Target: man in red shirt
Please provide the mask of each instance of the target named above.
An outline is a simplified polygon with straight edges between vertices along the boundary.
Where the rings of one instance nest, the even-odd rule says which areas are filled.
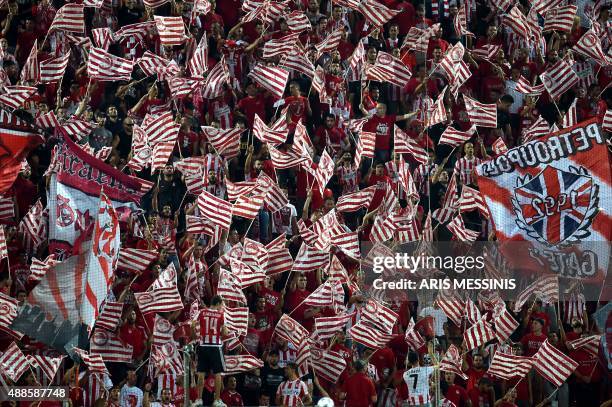
[[[492,406],[495,399],[493,387],[491,382],[488,378],[484,378],[479,379],[477,388],[476,386],[467,392],[471,401],[472,406]]]
[[[376,133],[375,154],[375,158],[380,161],[385,162],[389,160],[391,148],[392,133],[396,122],[408,119],[416,115],[416,111],[402,115],[387,115],[387,105],[379,102],[376,107],[376,114],[366,122],[363,128],[366,132],[367,131]]]
[[[375,405],[377,401],[377,395],[374,383],[367,375],[364,371],[367,365],[367,363],[359,359],[355,364],[355,373],[348,377],[344,383],[342,392],[340,398],[345,400],[345,407],[369,407]]]
[[[542,332],[544,324],[544,320],[537,318],[532,321],[531,326],[531,333],[525,334],[521,340],[524,350],[525,356],[531,357],[535,355],[539,349],[542,343],[546,340],[547,336]]]
[[[345,132],[343,130],[336,126],[336,117],[332,114],[329,113],[325,115],[324,125],[318,127],[313,138],[313,142],[316,146],[319,154],[329,145],[334,151],[350,149],[350,143]]]
[[[445,380],[448,385],[445,395],[446,400],[450,401],[453,405],[458,406],[456,407],[468,406],[470,402],[470,399],[467,392],[465,388],[459,385],[455,384],[455,373],[451,372],[444,372],[444,376]]]
[[[215,377],[215,391],[214,396],[215,400],[219,400],[221,395],[222,382],[222,378],[221,374],[224,370],[224,362],[222,337],[226,336],[228,332],[224,324],[224,316],[223,309],[224,303],[222,297],[216,295],[211,300],[211,305],[202,309],[199,314],[200,344],[197,357],[198,387],[198,394],[201,394],[204,387],[206,374],[212,371]],[[196,337],[196,322],[192,322],[192,332],[194,337]]]
[[[144,327],[136,324],[137,318],[135,309],[127,313],[127,317],[124,322],[119,331],[119,337],[123,343],[131,345],[133,349],[134,362],[138,361],[142,359],[147,349],[146,343],[147,341],[147,334]]]
[[[478,382],[486,373],[486,368],[484,365],[484,359],[481,354],[477,354],[473,355],[472,360],[472,366],[468,368],[467,358],[467,354],[464,354],[463,365],[463,369],[468,378],[467,382],[466,387],[468,391],[476,387]]]
[[[364,180],[368,186],[376,185],[376,190],[373,198],[371,202],[369,208],[369,212],[379,207],[385,195],[388,186],[392,185],[392,181],[390,177],[385,174],[385,168],[383,162],[378,162],[375,166],[374,174],[372,174],[372,167],[366,176]]]
[[[300,120],[305,124],[307,116],[308,118],[312,113],[310,104],[307,98],[301,95],[301,91],[299,83],[295,81],[292,81],[289,86],[290,95],[284,99],[284,103],[287,107],[288,111],[287,111],[290,121],[288,126],[290,132],[294,130],[296,125]]]
[[[308,281],[305,275],[296,273],[296,277],[289,286],[289,293],[287,294],[285,303],[286,307],[286,312],[291,314],[294,319],[302,324],[306,329],[310,330],[314,325],[314,317],[318,316],[321,312],[321,308],[307,306],[302,302],[311,294],[306,288]]]
[[[263,94],[259,93],[257,87],[254,82],[249,82],[246,87],[247,96],[239,100],[234,113],[235,114],[246,118],[249,127],[250,129],[253,125],[255,114],[259,115],[263,119],[265,120],[266,114],[266,101]]]
[[[243,407],[244,405],[241,394],[236,391],[237,385],[236,377],[231,376],[226,379],[226,387],[221,395],[221,399],[227,406],[236,407]]]

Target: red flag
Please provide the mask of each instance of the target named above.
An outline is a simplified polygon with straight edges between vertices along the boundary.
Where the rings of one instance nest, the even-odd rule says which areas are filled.
[[[117,57],[100,48],[92,47],[89,54],[87,69],[87,73],[90,78],[101,81],[118,81],[125,80],[129,81],[131,79],[131,75],[135,62],[127,59]]]
[[[366,79],[388,82],[396,86],[402,87],[406,86],[412,75],[412,73],[409,68],[399,59],[385,52],[379,52],[374,65],[366,65]]]
[[[271,59],[279,56],[283,57],[287,55],[292,52],[298,40],[299,34],[297,33],[293,33],[279,38],[274,38],[269,40],[264,44],[263,49],[263,59]]]
[[[594,356],[598,356],[602,335],[590,335],[592,336],[578,338],[574,340],[568,341],[566,342],[568,349],[572,350],[581,349],[590,354]]]
[[[181,16],[173,17],[168,17],[154,16],[156,26],[162,45],[178,45],[182,44],[186,37],[185,34],[185,28],[183,20]]]
[[[538,351],[534,356],[534,366],[538,373],[555,386],[560,387],[574,371],[578,366],[578,362],[576,362],[549,343],[548,339],[540,346]]]
[[[128,248],[124,248],[119,251],[118,268],[133,273],[145,272],[152,262],[158,258],[158,252],[155,250],[148,250]]]
[[[342,33],[343,29],[339,28],[329,34],[319,43],[315,45],[316,51],[318,56],[322,55],[323,53],[330,52],[336,49],[342,37]]]
[[[47,378],[49,382],[53,382],[53,380],[66,355],[62,355],[58,357],[54,357],[42,355],[34,355],[27,355],[26,357],[30,365],[35,368],[39,368]]]
[[[472,126],[469,130],[465,132],[457,130],[449,125],[442,134],[439,141],[439,144],[447,144],[454,147],[458,147],[467,141],[472,137],[476,130],[475,126]]]
[[[506,380],[510,380],[514,377],[518,377],[522,378],[526,376],[533,366],[534,362],[533,358],[513,355],[504,353],[498,349],[495,353],[488,369],[488,373]]]
[[[480,346],[496,338],[495,333],[488,322],[482,319],[472,326],[465,331],[463,336],[465,345],[467,350],[471,350]]]
[[[579,82],[579,77],[573,70],[568,61],[561,59],[559,61],[539,76],[547,91],[553,99],[557,99],[564,93]]]
[[[360,321],[360,322],[350,328],[348,333],[352,340],[369,348],[374,349],[382,348],[392,339],[394,335],[385,333],[371,325]]]
[[[58,10],[48,31],[59,30],[83,34],[85,33],[84,10],[84,4],[68,3]]]
[[[203,78],[208,69],[208,38],[205,31],[204,32],[188,64],[189,71],[192,77],[197,78]]]
[[[519,324],[510,313],[506,308],[505,304],[502,302],[500,306],[500,310],[497,310],[494,316],[494,325],[497,337],[500,343],[504,342],[509,338],[519,325]]]
[[[20,78],[22,83],[29,81],[38,82],[40,74],[38,60],[37,56],[38,48],[38,39],[35,39],[29,55],[22,69]]]
[[[122,316],[124,303],[120,302],[105,301],[104,305],[96,321],[95,328],[101,328],[110,332],[114,332],[118,326]]]
[[[478,232],[468,229],[465,227],[462,216],[458,215],[446,226],[456,238],[460,241],[467,242],[471,242],[475,241],[479,234]]]
[[[405,341],[408,345],[408,348],[417,351],[421,348],[426,344],[425,340],[421,337],[420,333],[415,329],[415,324],[413,319],[411,318],[408,325],[406,329],[405,337]]]
[[[73,348],[74,352],[80,357],[82,361],[88,369],[89,373],[99,373],[108,375],[109,373],[100,354],[91,354],[88,352],[78,348]]]
[[[394,134],[395,154],[403,154],[407,153],[412,155],[414,159],[421,163],[426,163],[429,157],[425,149],[421,147],[402,130],[398,126],[394,125]]]
[[[569,5],[557,7],[546,12],[543,31],[561,31],[569,33],[572,31],[573,22],[577,11],[577,5]]]
[[[252,68],[248,75],[252,79],[258,84],[278,98],[282,98],[284,93],[289,74],[287,70],[277,67],[272,67],[259,64]]]
[[[226,129],[219,129],[208,126],[201,126],[203,133],[208,141],[211,143],[218,154],[222,155],[228,159],[239,155],[240,139],[243,129],[238,128]]]
[[[536,280],[520,293],[516,300],[514,310],[515,312],[519,312],[523,305],[534,295],[535,295],[547,303],[551,303],[559,299],[559,284],[557,276],[543,276]]]
[[[21,107],[26,101],[36,93],[36,88],[34,87],[17,85],[17,86],[4,86],[4,93],[0,97],[0,103],[5,105],[13,109],[17,109]],[[5,123],[4,117],[1,123],[1,124]],[[5,114],[4,110],[1,114]]]
[[[303,326],[288,315],[283,313],[275,328],[275,334],[286,340],[292,344],[297,347],[304,340],[309,337],[309,332]]]
[[[310,353],[311,357],[310,361],[311,365],[316,372],[317,376],[322,378],[331,383],[336,383],[346,368],[346,361],[340,353],[329,350],[325,350],[316,348],[311,348]]]
[[[96,329],[90,339],[90,353],[101,356],[105,363],[131,363],[133,359],[133,345],[125,344],[120,340],[116,334],[100,329]]]
[[[29,368],[29,364],[26,357],[14,341],[4,352],[0,357],[0,372],[10,378],[13,382],[17,382],[20,378]]]
[[[463,372],[462,368],[462,359],[461,355],[459,351],[455,345],[450,345],[446,353],[440,362],[440,371],[450,372],[454,373],[466,381],[469,377]]]
[[[501,137],[497,137],[499,138],[493,143],[492,147],[495,155],[498,155],[503,154],[508,151],[508,149],[504,141]]]
[[[516,91],[528,95],[537,96],[543,93],[545,89],[543,84],[538,85],[534,87],[525,77],[521,76],[518,81],[516,87]]]
[[[475,126],[497,128],[497,108],[495,104],[483,104],[469,97],[464,94],[463,97],[466,109],[470,122]]]
[[[612,64],[612,59],[603,52],[602,44],[600,39],[592,28],[582,36],[573,48],[577,52],[596,61],[600,66],[604,66]]]
[[[334,336],[338,331],[342,330],[347,323],[354,315],[354,314],[337,315],[332,317],[319,317],[315,318],[315,330],[318,340],[325,340],[330,338]]]
[[[234,308],[224,307],[224,323],[227,327],[229,331],[234,332],[239,336],[246,335],[248,327],[248,321],[249,309],[246,307],[240,307]]]
[[[234,356],[225,356],[224,361],[225,369],[222,375],[231,375],[246,372],[261,368],[265,365],[263,361],[251,355],[236,355]]]
[[[462,185],[462,190],[461,195],[459,199],[459,208],[460,212],[467,212],[475,210],[479,211],[484,218],[489,218],[488,210],[484,199],[478,190],[472,188],[466,185]]]
[[[225,230],[229,230],[231,224],[232,208],[232,204],[211,194],[204,190],[198,197],[197,204],[201,214],[206,218],[211,220],[214,223]]]
[[[256,112],[254,117],[253,126],[253,134],[261,141],[265,143],[270,143],[276,145],[281,144],[286,142],[287,136],[287,131],[282,131],[276,130],[267,126],[259,116]]]

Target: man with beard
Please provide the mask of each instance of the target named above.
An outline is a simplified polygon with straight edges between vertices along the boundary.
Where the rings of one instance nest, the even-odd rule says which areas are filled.
[[[143,407],[174,407],[174,403],[172,401],[173,396],[171,391],[172,390],[168,388],[164,388],[161,392],[161,396],[159,401],[151,401],[152,397],[151,390],[152,386],[150,382],[144,385],[145,392],[144,393]]]

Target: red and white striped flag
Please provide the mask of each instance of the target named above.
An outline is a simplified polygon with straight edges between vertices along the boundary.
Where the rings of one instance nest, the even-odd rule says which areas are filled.
[[[261,269],[255,269],[248,266],[242,262],[238,260],[234,259],[230,259],[231,270],[233,274],[237,277],[240,283],[241,288],[243,289],[258,283],[262,283],[265,279],[265,271]]]
[[[45,375],[49,382],[53,382],[57,372],[59,369],[65,356],[63,355],[56,357],[55,357],[36,354],[32,355],[27,355],[26,357],[29,363],[32,367],[37,368]]]
[[[465,304],[459,297],[456,293],[451,293],[451,294],[441,291],[436,298],[435,302],[449,319],[458,327],[461,327],[461,323],[463,316],[463,312],[465,308]]]
[[[185,28],[183,20],[181,16],[173,17],[168,17],[154,16],[156,26],[162,45],[178,45],[182,44],[186,37],[185,32]]]
[[[249,354],[250,355],[245,355],[225,356],[224,359],[225,371],[224,369],[223,375],[230,375],[248,372],[253,370],[262,368],[264,366],[264,362],[256,357]]]
[[[480,346],[496,338],[495,333],[488,322],[482,319],[473,325],[465,331],[463,336],[465,345],[467,350],[471,350]]]
[[[465,49],[461,42],[459,42],[448,50],[440,62],[439,66],[442,68],[448,78],[451,79],[455,77],[459,68],[458,64],[463,60]]]
[[[95,325],[96,328],[101,328],[110,332],[114,332],[117,328],[121,320],[123,309],[124,303],[120,302],[115,302],[106,300],[97,319]]]
[[[135,62],[124,58],[117,57],[100,48],[92,47],[89,54],[87,69],[88,76],[92,79],[103,81],[113,81],[130,80],[132,72]]]
[[[563,116],[561,125],[563,128],[567,128],[576,125],[578,121],[577,112],[577,108],[576,106],[577,100],[576,97],[568,109],[565,115]]]
[[[77,33],[85,34],[84,8],[84,4],[68,3],[58,10],[48,31],[60,30]]]
[[[318,269],[319,268],[325,266],[329,260],[329,253],[326,251],[321,251],[310,247],[304,242],[300,247],[300,249],[294,261],[292,270],[296,272],[306,272]]]
[[[244,130],[239,128],[223,129],[219,129],[208,126],[201,126],[204,135],[211,144],[218,154],[223,156],[229,159],[239,155],[240,139],[241,135]]]
[[[471,139],[476,130],[475,126],[472,126],[469,130],[465,132],[457,130],[449,125],[442,134],[439,141],[440,144],[447,144],[453,147],[457,147],[461,145],[467,141]]]
[[[319,160],[318,166],[315,172],[315,178],[317,181],[321,194],[323,194],[324,189],[334,173],[335,164],[333,160],[329,155],[325,149]]]
[[[145,272],[152,262],[158,258],[158,252],[155,250],[148,250],[128,248],[124,248],[120,250],[118,262],[118,268],[133,273]]]
[[[565,5],[567,6],[562,6],[551,9],[544,15],[544,26],[543,31],[561,31],[569,33],[572,31],[573,22],[577,11],[577,5]]]
[[[70,59],[70,49],[67,54],[58,58],[50,58],[40,63],[40,81],[43,83],[54,83],[59,81],[64,75],[67,66]]]
[[[386,333],[369,324],[360,321],[360,322],[350,328],[348,332],[349,335],[352,340],[369,348],[376,349],[384,347],[394,336],[394,335]]]
[[[163,5],[169,2],[169,0],[143,0],[144,5],[147,7],[154,9]]]
[[[504,12],[515,3],[511,0],[491,0],[491,3],[498,8],[503,12]]]
[[[0,331],[7,333],[11,336],[15,336],[20,338],[22,335],[12,330],[10,327],[14,319],[18,313],[19,304],[16,298],[10,297],[7,295],[0,293]]]
[[[193,79],[178,77],[174,77],[176,78],[166,79],[171,93],[172,98],[177,99],[184,98],[190,94],[200,85],[201,81]]]
[[[453,20],[454,28],[457,35],[461,36],[465,35],[474,37],[474,34],[469,31],[467,27],[467,23],[466,8],[463,6],[458,7],[458,12],[455,16]]]
[[[591,29],[584,34],[576,43],[573,50],[587,57],[591,58],[601,66],[604,66],[612,64],[612,58],[604,53],[600,39],[593,29]]]
[[[505,143],[503,139],[504,138],[498,137],[496,141],[493,143],[492,148],[495,155],[499,155],[503,154],[508,151],[508,148]]]
[[[108,375],[109,373],[102,358],[99,354],[90,353],[84,350],[75,347],[73,350],[81,359],[83,363],[87,368],[90,373],[99,373]]]
[[[339,28],[327,35],[322,41],[315,45],[316,50],[317,52],[316,56],[321,56],[323,53],[330,52],[336,49],[342,37],[342,33],[343,29]]]
[[[447,88],[446,86],[440,93],[432,106],[432,109],[427,112],[426,127],[430,127],[435,125],[439,123],[443,123],[447,121],[447,114],[444,103],[444,99]]]
[[[390,83],[396,86],[403,87],[406,85],[412,76],[412,73],[409,68],[399,59],[388,53],[380,51],[378,54],[374,65],[366,66],[366,78],[370,80],[376,80]]]
[[[265,197],[265,191],[260,188],[256,188],[248,194],[241,195],[234,204],[232,208],[232,216],[238,216],[247,219],[254,219],[258,215],[259,211],[263,205]]]
[[[254,117],[253,126],[253,134],[261,141],[265,143],[270,143],[276,145],[281,144],[285,142],[287,138],[287,131],[283,131],[275,130],[267,126],[257,113],[256,113]]]
[[[92,34],[94,45],[99,48],[103,49],[107,51],[111,44],[115,41],[114,38],[113,33],[110,28],[106,27],[100,28],[92,29]]]
[[[0,96],[0,103],[5,105],[13,109],[17,109],[21,107],[28,99],[36,93],[36,88],[34,87],[17,85],[17,86],[4,86],[5,93]]]
[[[15,203],[13,197],[7,197],[2,195],[0,198],[0,220],[11,219],[15,218]]]
[[[303,73],[312,79],[315,73],[315,68],[313,64],[307,56],[300,49],[296,47],[293,51],[286,55],[283,61],[283,67],[288,69]]]
[[[550,133],[551,129],[547,121],[540,115],[537,120],[527,129],[523,131],[524,142],[528,142],[536,138],[544,136]]]
[[[221,296],[226,300],[246,304],[247,301],[242,289],[240,281],[237,276],[234,275],[226,270],[222,269],[219,275],[219,279],[217,287],[217,294]]]
[[[379,327],[382,331],[386,331],[387,333],[391,333],[398,318],[398,314],[394,312],[394,311],[373,299],[369,299],[362,308],[361,313],[361,321],[370,323],[374,326]]]
[[[37,56],[38,50],[38,39],[35,39],[34,43],[30,51],[30,53],[22,69],[20,77],[21,82],[25,83],[29,81],[38,82],[40,76],[39,65]]]
[[[426,163],[429,157],[425,149],[420,146],[401,129],[396,125],[394,127],[394,138],[395,154],[404,154],[408,153],[417,161],[421,163]]]
[[[291,270],[293,266],[293,259],[288,249],[284,247],[279,248],[274,248],[268,249],[268,262],[266,266],[266,274],[271,275],[280,273]]]
[[[247,14],[241,18],[243,22],[248,22],[254,19],[258,19],[267,24],[272,25],[284,14],[284,10],[287,8],[288,4],[287,0],[280,2],[265,0],[245,0],[242,4],[242,10]]]
[[[559,388],[574,371],[578,367],[578,363],[549,343],[547,338],[534,356],[534,366],[540,375],[553,384]]]
[[[59,262],[56,259],[54,253],[42,261],[35,258],[32,259],[32,263],[30,267],[30,274],[28,277],[28,282],[33,283],[41,280],[51,268]]]
[[[411,318],[406,329],[405,337],[405,341],[407,344],[409,349],[416,351],[423,347],[426,343],[425,341],[417,330],[415,330],[415,324],[413,319]]]
[[[299,33],[306,30],[310,30],[312,28],[309,20],[307,15],[302,12],[295,10],[290,13],[285,17],[286,21],[289,31]]]
[[[171,322],[159,315],[155,315],[152,338],[152,346],[162,346],[167,343],[173,341],[173,336],[176,328]]]
[[[289,75],[288,71],[279,67],[267,66],[258,63],[247,75],[263,88],[271,93],[278,98],[282,98],[287,82]]]
[[[276,39],[271,39],[266,42],[263,47],[263,53],[262,55],[264,59],[271,59],[279,56],[282,57],[291,53],[295,46],[298,40],[299,34],[297,33],[293,33]]]
[[[412,177],[409,166],[400,155],[400,162],[398,166],[398,173],[400,184],[402,185],[404,192],[407,197],[414,197],[418,198],[419,194]]]
[[[487,207],[484,199],[479,191],[466,185],[463,185],[461,194],[459,200],[459,208],[460,212],[467,212],[477,210],[481,213],[482,216],[488,219],[489,215]]]
[[[534,86],[525,78],[522,75],[517,82],[516,91],[517,91],[526,95],[537,96],[541,95],[545,90],[545,88],[543,84],[538,85]]]
[[[348,321],[356,314],[352,313],[352,314],[337,315],[332,317],[319,317],[315,318],[315,330],[317,338],[322,341],[326,340],[333,337],[335,335],[345,327]]]
[[[102,329],[96,329],[90,339],[90,352],[96,355],[100,355],[105,363],[131,363],[133,359],[133,349],[132,345],[122,343],[116,334]]]
[[[223,311],[224,313],[224,323],[229,331],[234,332],[239,336],[246,335],[248,327],[248,321],[249,309],[246,307],[241,307],[233,308],[225,307]]]
[[[5,229],[4,225],[0,225],[0,260],[1,260],[8,257],[8,250],[7,243],[5,235]]]
[[[603,130],[608,132],[612,132],[612,110],[606,110],[606,111],[603,118],[602,127]]]
[[[384,5],[374,0],[363,0],[359,1],[353,0],[336,0],[333,2],[340,5],[362,13],[368,22],[372,24],[375,27],[381,27],[388,21],[401,11],[399,10],[393,10],[388,8]]]
[[[183,358],[177,347],[176,342],[169,342],[161,346],[152,348],[150,362],[155,370],[156,374],[157,375],[165,373],[177,376],[182,376],[184,371],[183,368]]]
[[[203,78],[208,69],[208,41],[207,37],[206,32],[204,32],[188,64],[188,68],[192,78]]]
[[[545,303],[551,303],[557,301],[559,298],[559,284],[557,276],[543,276],[536,280],[518,295],[515,303],[514,312],[519,312],[524,304],[534,295],[538,298],[542,299]]]
[[[474,324],[478,322],[481,318],[481,314],[480,311],[474,302],[468,297],[465,301],[465,317],[470,324]]]
[[[434,238],[433,234],[432,223],[432,215],[429,211],[423,227],[422,237],[425,242],[432,242]]]
[[[350,71],[352,72],[353,78],[357,80],[361,80],[361,73],[364,65],[366,53],[362,40],[358,44],[355,48],[348,61]]]
[[[365,208],[369,207],[371,201],[376,191],[375,187],[369,187],[360,191],[353,193],[340,196],[337,203],[336,208],[337,212],[355,212],[361,208]]]
[[[538,13],[543,16],[547,13],[547,11],[551,9],[556,8],[562,3],[562,0],[534,0],[530,3],[532,4],[532,8]]]
[[[315,371],[317,376],[322,378],[331,383],[337,383],[340,376],[346,368],[346,361],[340,353],[329,350],[327,350],[316,348],[310,348],[310,362],[312,367]]]
[[[448,230],[460,241],[465,242],[474,242],[478,238],[479,232],[474,231],[466,228],[462,217],[459,215],[452,220],[447,225]]]
[[[579,82],[579,77],[573,70],[571,64],[565,60],[561,59],[546,71],[539,76],[547,91],[553,99],[558,99],[560,96]]]
[[[212,9],[212,5],[210,4],[209,0],[195,0],[192,7],[192,12],[191,17],[192,21],[195,20],[196,16],[200,15],[204,15],[208,14],[211,10]]]
[[[577,339],[565,342],[569,350],[576,350],[581,349],[590,354],[594,356],[598,356],[602,335],[593,335],[589,336],[583,337]]]
[[[144,292],[134,294],[137,303],[140,309],[143,314],[154,313],[172,312],[183,308],[182,300],[177,288],[176,285],[173,287],[155,289]]]
[[[502,23],[508,27],[511,31],[519,37],[526,41],[530,40],[531,32],[528,24],[527,19],[518,6],[519,5],[515,5],[510,11],[510,12],[504,15],[503,18]]]
[[[500,349],[495,353],[491,362],[487,373],[488,373],[506,380],[510,380],[514,377],[518,377],[522,378],[526,376],[533,366],[534,362],[533,358],[503,353]]]
[[[16,343],[12,342],[10,346],[4,351],[0,357],[0,373],[1,373],[9,377],[13,382],[17,382],[22,375],[29,369],[29,364],[26,357]]]
[[[229,202],[215,196],[206,191],[202,191],[197,200],[197,204],[201,214],[223,229],[229,230],[232,218],[232,204]]]
[[[458,349],[455,345],[450,345],[446,353],[440,362],[440,370],[446,372],[450,372],[454,373],[466,381],[469,377],[463,372],[462,368],[462,358],[460,353]]]
[[[292,343],[294,346],[298,347],[302,341],[309,337],[309,332],[298,322],[286,314],[283,314],[279,320],[275,328],[275,334],[279,336],[285,340]]]
[[[165,59],[149,51],[145,51],[142,57],[138,58],[136,62],[143,72],[148,76],[157,75],[159,80],[165,80],[173,77],[179,74],[180,68],[176,62]]]
[[[306,162],[310,158],[299,154],[293,150],[288,150],[284,152],[280,151],[271,144],[268,144],[268,149],[274,168],[279,169],[285,169],[294,167],[298,166],[302,163]]]
[[[507,340],[518,327],[519,324],[507,309],[504,303],[501,303],[500,308],[496,313],[493,321],[497,337],[500,343],[502,343]]]
[[[497,127],[497,108],[495,104],[483,104],[469,97],[464,94],[463,97],[466,109],[470,122],[475,126],[495,128]]]

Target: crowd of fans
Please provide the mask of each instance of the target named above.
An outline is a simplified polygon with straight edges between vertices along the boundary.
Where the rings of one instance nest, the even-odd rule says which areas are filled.
[[[70,385],[72,406],[118,406],[125,407],[185,405],[185,398],[207,405],[252,406],[312,404],[358,406],[444,405],[461,407],[596,406],[610,399],[610,363],[584,351],[566,349],[565,340],[603,331],[591,316],[603,303],[581,301],[579,291],[572,298],[574,309],[531,301],[513,316],[521,323],[505,345],[515,354],[532,356],[546,339],[580,363],[577,369],[559,390],[533,372],[519,380],[502,380],[486,372],[494,347],[490,345],[463,352],[463,368],[468,380],[435,368],[451,343],[461,349],[463,327],[453,324],[437,305],[411,294],[386,304],[399,314],[392,339],[380,349],[366,349],[345,334],[352,321],[322,347],[341,353],[348,365],[336,384],[321,379],[310,369],[303,377],[295,363],[297,348],[273,333],[279,319],[285,312],[312,332],[316,317],[334,315],[332,308],[303,306],[303,301],[324,281],[324,270],[276,274],[245,290],[249,311],[249,328],[237,350],[224,350],[223,306],[237,306],[215,294],[220,270],[217,259],[245,237],[266,244],[284,233],[294,258],[302,242],[298,219],[308,226],[334,208],[339,197],[373,185],[377,191],[367,210],[337,215],[340,222],[368,243],[372,217],[389,185],[399,193],[401,206],[413,208],[420,231],[428,213],[440,208],[450,179],[477,188],[475,166],[493,155],[492,145],[500,136],[509,148],[523,143],[523,133],[541,116],[560,128],[566,111],[576,101],[578,121],[602,117],[612,104],[609,87],[612,66],[599,66],[570,49],[595,22],[606,30],[604,52],[610,45],[609,1],[563,0],[578,7],[571,32],[547,32],[540,43],[524,43],[500,23],[503,12],[490,0],[475,0],[467,3],[467,26],[474,36],[463,36],[455,31],[454,18],[464,3],[454,0],[433,7],[430,1],[378,0],[388,8],[401,11],[381,27],[373,27],[362,14],[329,0],[287,0],[286,11],[303,11],[312,28],[301,33],[299,43],[315,66],[324,68],[327,98],[323,103],[307,75],[292,70],[284,98],[277,99],[246,76],[256,62],[261,62],[264,43],[289,34],[284,16],[269,25],[257,19],[243,23],[243,0],[210,0],[210,13],[192,16],[192,2],[173,0],[152,9],[139,0],[105,0],[101,8],[85,7],[86,35],[93,29],[107,27],[114,31],[124,26],[153,19],[153,15],[183,17],[189,38],[181,46],[162,46],[154,28],[149,29],[140,44],[121,40],[110,45],[110,53],[129,59],[141,58],[146,49],[178,64],[181,75],[188,76],[186,65],[203,34],[207,34],[209,70],[224,56],[232,78],[219,98],[204,99],[199,89],[183,98],[172,98],[166,81],[147,76],[136,66],[130,82],[100,82],[87,78],[87,50],[66,32],[48,30],[62,1],[36,0],[9,0],[0,7],[2,68],[5,84],[20,85],[20,73],[37,39],[40,59],[72,53],[62,82],[37,85],[38,91],[22,108],[34,118],[53,110],[61,124],[75,115],[96,125],[89,135],[77,141],[96,150],[112,148],[105,162],[122,171],[155,183],[142,202],[143,222],[121,223],[122,247],[159,250],[159,256],[148,270],[135,277],[118,268],[111,291],[126,303],[118,331],[119,339],[133,347],[133,363],[107,363],[110,376],[95,384],[83,368],[66,359],[54,384]],[[207,237],[186,233],[186,214],[194,213],[196,198],[173,163],[190,156],[205,156],[205,191],[227,200],[226,182],[255,180],[262,171],[279,184],[291,203],[273,214],[263,208],[253,221],[234,217],[230,230],[215,247],[207,247]],[[200,303],[199,331],[190,322],[189,308],[163,316],[178,327],[174,337],[181,346],[193,343],[184,355],[190,366],[186,377],[151,377],[148,367],[153,319],[140,313],[132,294],[145,291],[164,268],[173,263],[179,272],[179,291],[185,288],[187,264],[194,261],[206,265],[198,273]],[[45,143],[35,149],[9,192],[15,203],[15,218],[6,219],[10,266],[3,261],[1,291],[23,302],[32,288],[23,282],[33,257],[46,258],[45,244],[32,253],[23,249],[16,224],[39,198],[46,202],[49,165],[53,146],[63,141],[61,133],[50,128]],[[459,91],[484,103],[497,104],[497,128],[478,128],[472,139],[456,149],[436,143],[449,124],[465,132],[471,127],[463,102],[447,92],[444,98],[448,121],[426,128],[427,112],[449,81],[438,66],[447,49],[462,40],[467,50],[464,59],[473,74]],[[304,124],[312,141],[314,166],[325,150],[335,162],[335,174],[321,193],[311,173],[301,168],[275,169],[266,146],[251,134],[256,114],[269,125],[285,118],[290,136],[280,150],[291,144],[297,123]],[[131,170],[133,129],[147,113],[171,111],[180,127],[177,145],[168,164],[158,173]],[[367,62],[373,63],[379,51],[399,57],[414,75],[403,89],[385,82],[358,80],[348,73],[348,60],[359,42],[363,42]],[[546,92],[540,97],[526,96],[515,89],[520,76],[531,81],[562,57],[571,59],[582,80],[554,104]],[[419,196],[406,197],[399,183],[392,136],[396,124],[430,154],[426,164],[406,155]],[[243,128],[239,155],[231,159],[218,155],[200,127]],[[347,312],[358,311],[367,298],[359,262],[335,252],[361,290],[344,286]],[[376,133],[375,159],[363,159],[355,166],[357,133],[347,130],[349,120],[366,118],[363,130]],[[411,319],[417,321],[432,316],[434,333],[428,347],[410,351],[403,337]],[[248,354],[261,358],[264,367],[236,375],[222,375],[224,354]],[[439,24],[424,54],[402,46],[411,26],[423,29]],[[491,224],[476,211],[464,214],[465,226],[480,233],[479,240],[495,239]],[[336,49],[317,57],[312,47],[340,27],[343,35]],[[469,50],[487,45],[501,46],[496,56],[486,60]],[[451,241],[452,233],[434,220],[435,241]],[[29,371],[18,384],[35,385],[37,375]],[[26,337],[20,343],[26,351],[42,346]],[[531,1],[513,1],[527,14]],[[13,340],[4,337],[2,349]],[[167,249],[168,237],[176,249]]]

